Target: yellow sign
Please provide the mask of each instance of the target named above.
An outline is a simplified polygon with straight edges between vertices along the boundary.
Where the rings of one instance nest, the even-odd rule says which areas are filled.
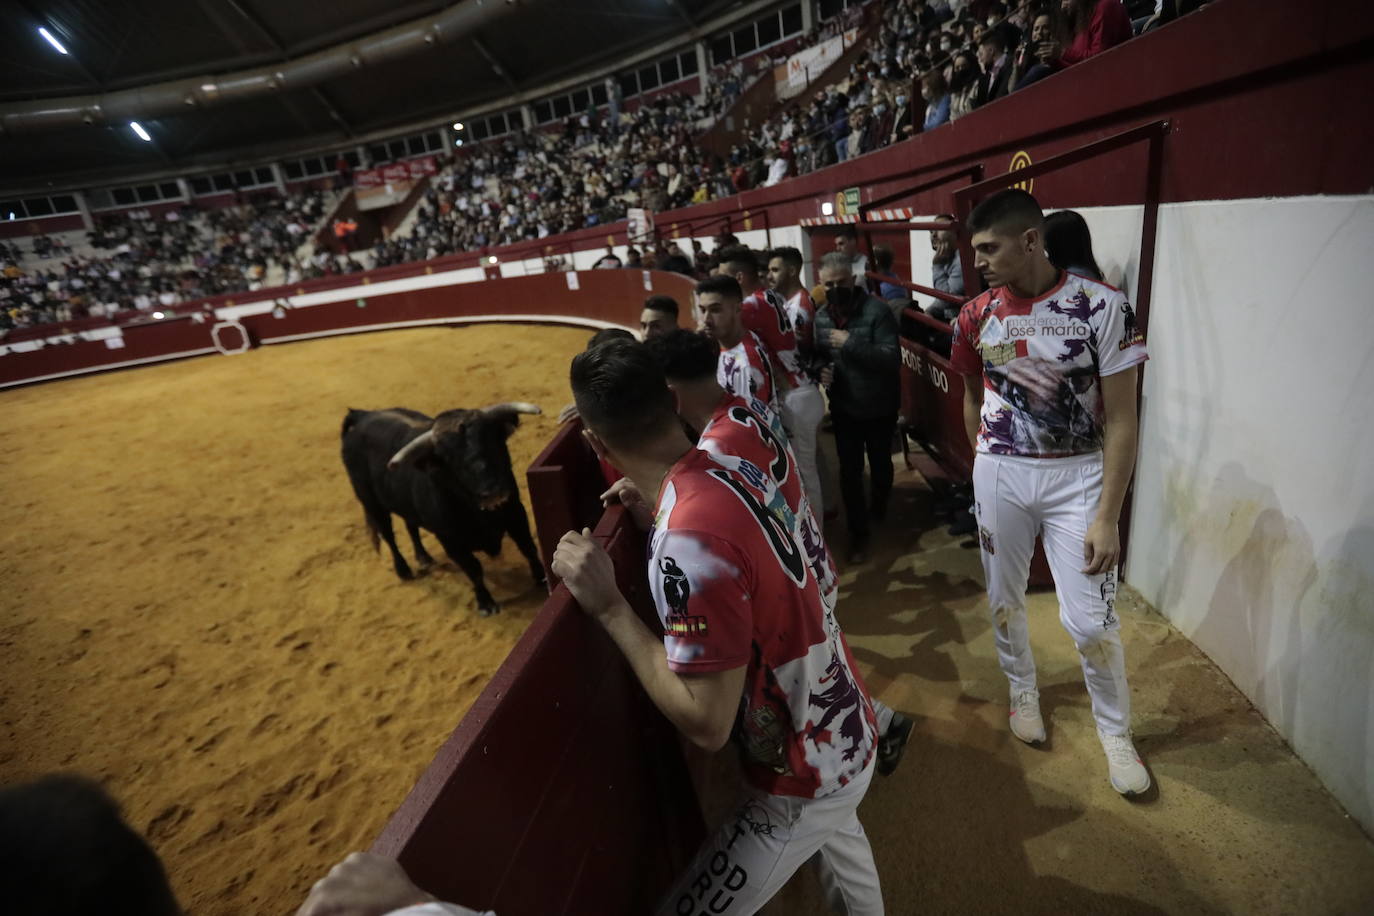
[[[1031,158],[1027,152],[1023,151],[1018,151],[1012,156],[1009,168],[1009,173],[1026,168],[1032,164]],[[1033,179],[1027,179],[1011,186],[1025,191],[1028,193],[1033,193]]]

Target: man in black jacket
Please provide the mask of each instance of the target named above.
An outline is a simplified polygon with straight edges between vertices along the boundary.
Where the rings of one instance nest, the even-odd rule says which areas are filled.
[[[871,533],[870,518],[883,520],[893,482],[892,443],[900,401],[899,384],[900,355],[896,320],[887,304],[869,295],[856,281],[849,256],[840,251],[828,253],[822,260],[819,277],[826,290],[826,303],[817,310],[815,322],[817,352],[823,365],[822,382],[827,386],[840,470],[840,481],[849,532],[849,562],[866,562]],[[863,479],[865,453],[871,473],[871,501],[865,502]]]

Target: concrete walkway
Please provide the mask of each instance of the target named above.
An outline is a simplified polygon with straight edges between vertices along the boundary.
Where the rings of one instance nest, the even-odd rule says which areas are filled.
[[[1136,742],[1155,779],[1155,787],[1140,801],[1126,801],[1110,788],[1073,643],[1060,626],[1053,591],[1032,594],[1031,627],[1050,742],[1042,750],[1023,745],[1007,729],[1007,685],[997,665],[976,546],[950,537],[933,516],[931,494],[920,476],[900,469],[888,524],[878,535],[872,560],[845,573],[838,614],[872,690],[889,704],[914,716],[916,725],[902,765],[892,777],[877,777],[859,813],[874,846],[889,916],[912,914],[1374,914],[1374,845],[1217,667],[1127,587],[1118,598],[1132,691]],[[818,882],[806,869],[763,911],[771,916],[824,914]],[[839,557],[844,557],[843,530],[828,532]]]

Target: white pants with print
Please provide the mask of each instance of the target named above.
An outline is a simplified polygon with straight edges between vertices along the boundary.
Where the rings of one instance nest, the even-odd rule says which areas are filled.
[[[802,865],[813,858],[829,904],[837,912],[857,916],[880,916],[884,913],[878,875],[867,837],[855,811],[866,793],[875,768],[871,763],[861,776],[837,792],[819,800],[773,795],[750,788],[738,809],[701,848],[694,861],[660,905],[657,916],[704,916],[708,914],[748,915],[760,910]]]
[[[1084,574],[1084,538],[1097,510],[1104,478],[1101,452],[1061,459],[1036,459],[981,453],[976,456],[973,477],[980,544],[999,661],[1014,694],[1036,687],[1036,670],[1029,641],[1025,600],[1029,570],[1037,534],[1041,535],[1059,599],[1061,623],[1076,642],[1096,724],[1106,734],[1123,735],[1129,732],[1130,704],[1118,618],[1114,612],[1116,569],[1092,576]]]
[[[824,514],[824,502],[818,456],[818,431],[825,414],[824,398],[816,385],[809,385],[804,387],[795,387],[785,392],[782,397],[782,418],[792,449],[797,461],[805,493],[812,508],[818,519]]]

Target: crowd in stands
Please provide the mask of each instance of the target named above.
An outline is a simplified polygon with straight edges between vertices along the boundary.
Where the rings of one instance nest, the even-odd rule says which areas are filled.
[[[157,214],[145,209],[96,216],[94,229],[87,234],[87,254],[78,254],[68,245],[40,235],[34,241],[35,256],[58,261],[47,266],[21,267],[23,253],[14,245],[0,246],[0,330],[89,317],[112,317],[124,310],[147,311],[205,297],[263,287],[271,270],[277,282],[292,283],[345,269],[361,269],[324,251],[302,261],[297,253],[324,214],[329,198],[322,192],[314,191],[283,198],[273,194],[255,196],[220,209],[199,209],[188,205]]]
[[[1136,33],[1201,4],[1157,0],[1153,14],[1133,22],[1123,0],[1018,0],[1011,5],[999,0],[891,0],[882,4],[881,21],[869,45],[840,80],[815,89],[809,99],[799,99],[762,125],[754,138],[736,151],[735,189],[765,186],[879,149],[963,117],[974,110],[1130,39]]]
[[[0,250],[0,330],[171,304],[188,299],[259,288],[269,280],[290,285],[320,275],[397,264],[536,239],[622,220],[633,206],[660,212],[724,197],[853,158],[943,125],[1201,5],[1204,0],[1131,0],[1137,19],[1120,0],[926,0],[870,0],[878,7],[868,45],[842,78],[796,100],[721,158],[706,152],[694,141],[773,60],[762,54],[752,74],[739,60],[716,68],[700,97],[664,92],[631,111],[625,109],[617,81],[607,79],[609,106],[576,114],[555,131],[519,131],[451,154],[426,192],[409,228],[375,243],[360,260],[321,253],[300,261],[297,251],[325,210],[320,193],[282,198],[267,194],[218,211],[184,207],[156,217],[144,210],[99,218],[87,255],[65,250],[59,240],[41,236],[34,239],[35,257],[58,263],[26,267],[17,250]],[[807,47],[858,23],[864,14],[853,6],[807,33],[796,46]],[[644,263],[668,260],[667,250],[642,254]]]

